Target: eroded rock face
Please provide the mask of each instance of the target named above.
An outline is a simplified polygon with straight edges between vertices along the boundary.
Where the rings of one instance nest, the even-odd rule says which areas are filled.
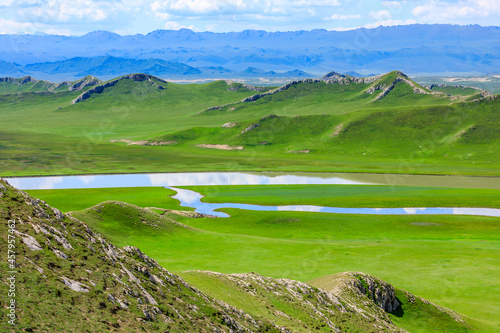
[[[396,310],[400,305],[400,304],[396,297],[394,287],[388,283],[384,281],[369,275],[362,273],[353,273],[359,283],[354,284],[358,289],[361,292],[369,297],[377,305],[385,311],[390,313]]]

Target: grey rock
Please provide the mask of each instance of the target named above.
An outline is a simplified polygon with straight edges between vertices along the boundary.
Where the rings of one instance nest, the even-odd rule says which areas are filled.
[[[89,287],[81,283],[67,278],[63,276],[64,277],[60,277],[60,278],[64,283],[67,286],[71,289],[78,292],[89,292]]]
[[[21,233],[16,230],[13,231],[17,234],[17,235],[21,237],[22,241],[26,244],[29,249],[33,251],[38,251],[42,250],[42,247],[41,246],[36,239],[36,238],[30,235]]]

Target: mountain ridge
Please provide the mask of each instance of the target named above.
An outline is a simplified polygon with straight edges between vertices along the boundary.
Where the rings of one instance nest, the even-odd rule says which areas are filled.
[[[496,27],[415,24],[409,25],[369,29],[363,28],[346,31],[334,31],[320,30],[285,32],[270,32],[249,30],[225,33],[195,32],[186,29],[176,30],[159,30],[143,35],[139,34],[122,36],[107,32],[94,32],[80,37],[21,35],[0,35],[0,61],[12,63],[3,70],[15,73],[18,69],[12,62],[24,66],[32,63],[62,61],[76,57],[97,57],[108,56],[137,59],[155,58],[166,61],[181,63],[193,67],[223,66],[232,71],[241,72],[250,67],[260,68],[264,71],[281,71],[300,70],[317,74],[332,69],[339,71],[357,71],[363,74],[386,72],[396,67],[410,74],[455,72],[494,73],[498,67],[500,55],[497,47],[500,36],[500,29]]]

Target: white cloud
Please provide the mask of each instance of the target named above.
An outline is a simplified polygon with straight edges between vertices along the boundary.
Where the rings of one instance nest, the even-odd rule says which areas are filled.
[[[418,22],[414,19],[402,20],[394,20],[390,19],[392,20],[385,20],[367,24],[361,26],[351,27],[339,27],[328,30],[341,31],[347,31],[362,28],[371,29],[376,28],[382,26],[386,27],[404,25],[416,24]]]
[[[381,10],[379,11],[374,11],[370,12],[370,16],[376,20],[380,20],[379,21],[383,20],[387,20],[392,19],[392,15],[390,11],[388,10]]]
[[[342,4],[337,0],[234,0],[230,1],[226,0],[156,0],[150,4],[150,11],[158,17],[158,13],[168,13],[174,15],[190,15],[194,14],[201,15],[215,14],[222,15],[258,14],[265,15],[269,13],[279,13],[284,15],[292,13],[299,14],[308,13],[310,16],[316,14],[316,9],[326,7],[336,7]]]
[[[334,14],[331,16],[324,19],[327,20],[343,20],[354,19],[358,19],[362,17],[361,15],[352,15],[354,14],[348,15]]]
[[[369,29],[375,28],[381,26],[387,27],[392,26],[406,25],[415,24],[417,23],[417,21],[413,19],[403,20],[395,20],[389,19],[391,20],[387,20],[377,21],[377,22],[364,25],[363,27]]]
[[[32,28],[32,24],[30,23],[17,22],[13,20],[9,20],[3,19],[0,18],[0,34],[12,34],[21,33],[25,31]]]
[[[412,12],[414,16],[418,17],[425,22],[436,23],[445,23],[460,22],[460,20],[466,20],[470,22],[470,20],[475,18],[477,19],[489,17],[495,20],[500,14],[500,0],[463,0],[455,2],[451,2],[439,0],[428,0],[422,5],[415,7]],[[479,19],[476,23],[482,23]]]
[[[382,1],[382,5],[387,8],[396,9],[402,8],[400,7],[408,2],[406,1]]]
[[[164,28],[167,30],[173,30],[188,29],[195,31],[197,30],[193,25],[187,26],[180,25],[179,23],[172,21],[167,21],[165,24]]]

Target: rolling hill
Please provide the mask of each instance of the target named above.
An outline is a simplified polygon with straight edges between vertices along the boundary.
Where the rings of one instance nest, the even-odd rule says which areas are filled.
[[[130,74],[103,83],[89,77],[76,83],[53,84],[32,79],[4,79],[0,86],[0,115],[1,125],[0,143],[5,152],[0,159],[0,168],[5,175],[110,172],[224,170],[229,162],[239,170],[386,172],[400,173],[467,174],[497,175],[494,165],[498,146],[498,97],[482,90],[448,86],[432,87],[420,86],[399,70],[384,74],[362,78],[333,72],[317,79],[303,79],[290,82],[280,87],[258,87],[226,80],[200,84],[179,85],[147,74]]]
[[[16,254],[9,268],[7,260],[1,263],[3,271],[15,270],[15,317],[11,318],[2,311],[2,330],[11,331],[9,319],[16,323],[18,329],[29,331],[51,331],[80,332],[83,326],[88,331],[142,330],[146,331],[165,330],[173,332],[193,331],[252,332],[369,331],[404,332],[415,327],[415,316],[419,317],[420,330],[426,332],[438,327],[459,332],[467,332],[474,329],[474,321],[394,287],[374,277],[361,273],[345,273],[312,281],[311,285],[292,280],[264,277],[256,273],[240,274],[223,274],[211,272],[187,272],[189,283],[170,272],[137,248],[131,246],[117,247],[91,227],[100,219],[99,226],[122,220],[121,233],[138,232],[154,234],[158,232],[177,233],[198,231],[169,217],[129,204],[118,202],[106,202],[93,207],[80,214],[89,224],[69,214],[64,215],[58,210],[10,186],[7,182],[0,180],[0,217],[3,229],[1,247],[7,253],[8,239],[15,239]],[[4,307],[12,303],[5,292],[0,299]]]

